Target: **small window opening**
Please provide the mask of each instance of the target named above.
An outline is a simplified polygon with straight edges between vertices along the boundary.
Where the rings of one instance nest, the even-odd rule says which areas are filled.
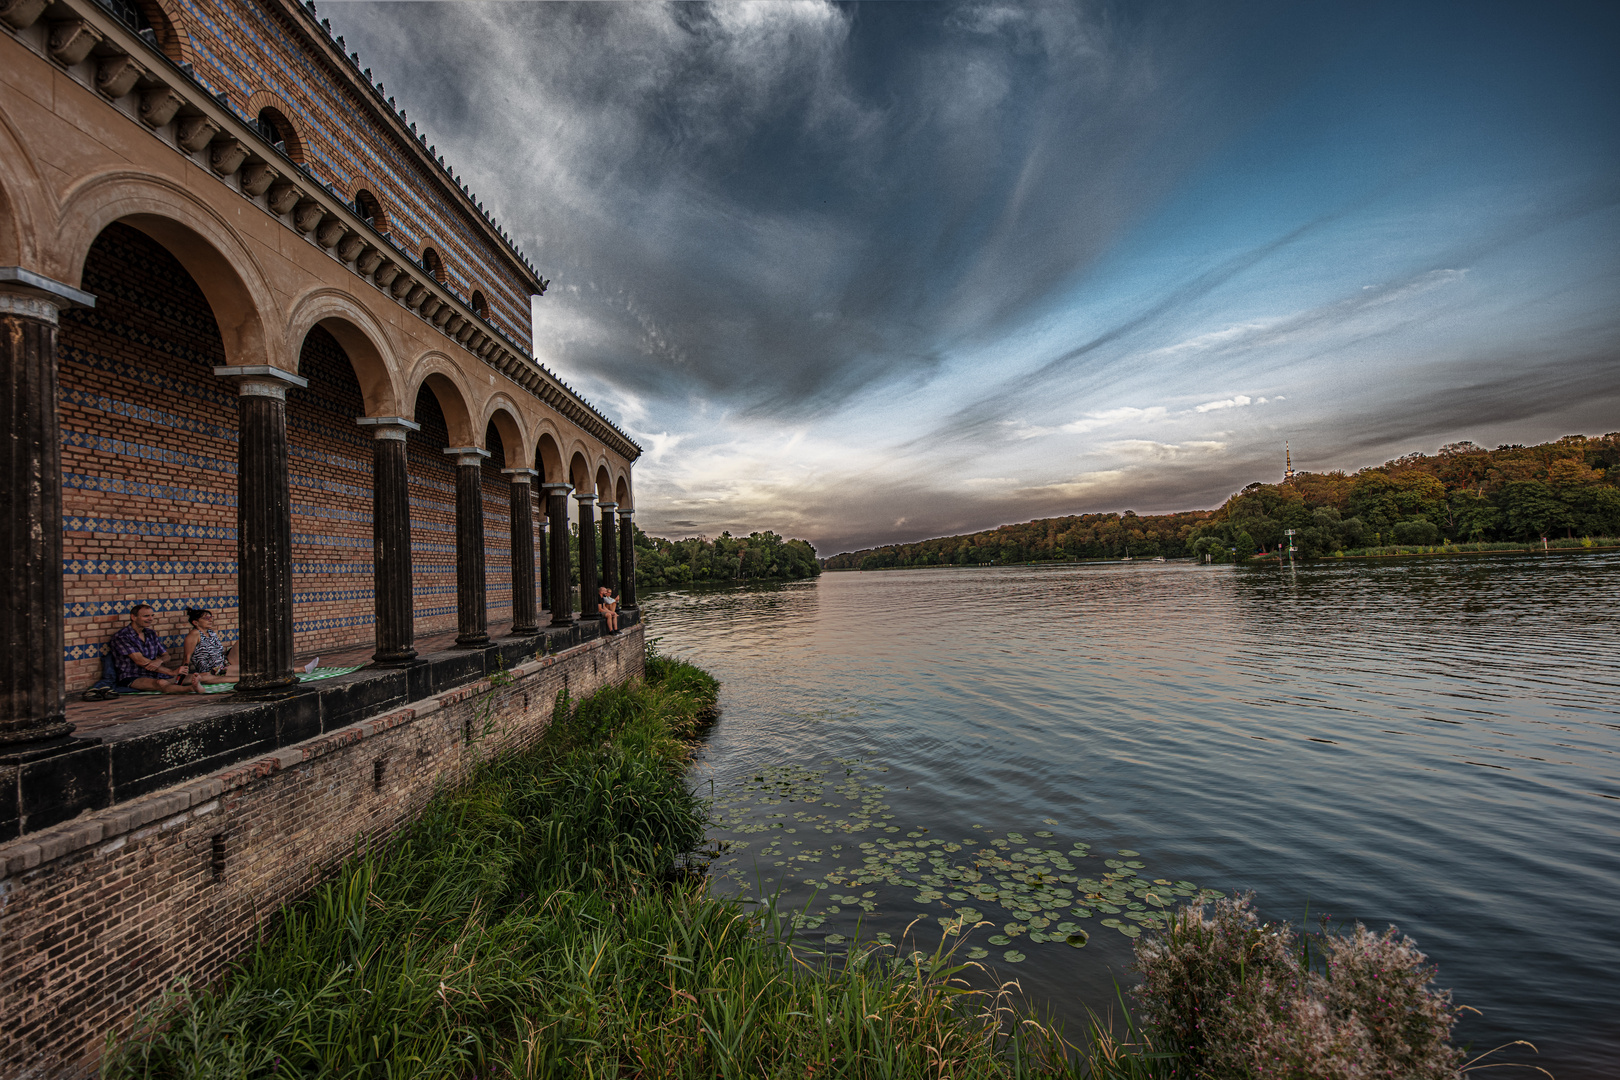
[[[488,320],[489,316],[489,306],[487,301],[483,294],[479,291],[475,290],[472,294],[470,300],[471,305],[474,311],[481,319]]]
[[[443,283],[445,279],[445,273],[441,258],[435,250],[429,247],[423,249],[420,261],[422,268],[436,281]]]
[[[374,760],[373,779],[373,785],[374,791],[381,791],[383,788],[386,769],[386,759],[379,758]]]
[[[380,203],[374,195],[365,189],[360,189],[354,196],[353,205],[355,212],[368,224],[381,231],[385,228]]]
[[[210,867],[212,879],[215,883],[223,883],[225,879],[227,854],[226,847],[226,837],[224,833],[213,834],[211,841],[211,850]]]
[[[273,145],[275,149],[284,154],[287,154],[287,131],[271,109],[262,109],[255,120],[255,125],[260,135]]]

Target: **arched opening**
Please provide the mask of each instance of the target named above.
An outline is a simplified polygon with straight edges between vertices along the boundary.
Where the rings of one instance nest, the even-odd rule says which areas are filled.
[[[183,51],[180,36],[168,14],[155,0],[97,0],[101,7],[177,63],[183,62]]]
[[[354,421],[368,412],[355,364],[337,336],[319,324],[307,333],[300,352],[299,374],[308,380],[308,388],[288,391],[287,410],[293,551],[293,610],[296,653],[316,653],[372,639],[375,623],[372,568],[372,450],[369,437]]]
[[[536,455],[534,466],[539,473],[541,483],[562,483],[567,481],[561,451],[550,433],[542,433],[537,441]]]
[[[302,144],[295,127],[280,110],[272,106],[267,106],[259,110],[254,122],[257,131],[280,152],[296,163],[302,163],[304,159]]]
[[[407,434],[407,465],[411,519],[412,589],[416,636],[456,629],[457,622],[456,589],[456,506],[454,461],[443,453],[452,444],[449,426],[439,395],[429,383],[423,383],[414,402],[414,418],[420,429]]]
[[[485,520],[486,576],[486,609],[490,625],[509,622],[512,616],[511,538],[510,525],[512,484],[501,470],[508,467],[508,441],[502,437],[501,428],[492,418],[484,433],[484,449],[491,455],[482,462],[481,477]],[[511,445],[514,450],[519,444],[514,440]]]
[[[627,477],[620,475],[615,485],[615,501],[621,510],[633,510]]]
[[[420,263],[423,269],[436,281],[442,284],[446,281],[446,273],[442,259],[435,249],[431,247],[425,247],[422,252],[420,259]]]
[[[595,481],[595,489],[601,502],[613,502],[614,486],[606,465],[598,465]]]
[[[593,481],[590,468],[582,452],[575,451],[570,461],[568,479],[577,492],[594,492]]]
[[[352,201],[352,206],[359,217],[379,232],[386,233],[388,229],[386,218],[381,202],[371,191],[362,188],[356,191]]]
[[[483,293],[477,289],[471,293],[470,304],[474,311],[482,320],[489,321],[489,305]]]
[[[209,607],[228,642],[238,635],[236,490],[237,398],[231,386],[211,373],[229,362],[219,323],[204,290],[175,253],[141,229],[115,222],[101,232],[85,255],[80,286],[98,296],[95,308],[62,312],[58,346],[62,436],[65,657],[69,691],[80,690],[101,678],[101,653],[134,602],[143,601],[157,609],[157,633],[175,649],[188,629],[185,607]]]

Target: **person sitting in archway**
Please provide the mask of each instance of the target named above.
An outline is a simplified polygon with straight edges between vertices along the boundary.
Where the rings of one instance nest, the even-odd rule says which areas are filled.
[[[618,633],[617,599],[612,596],[608,587],[604,585],[599,587],[598,610],[607,622],[608,633]]]
[[[195,675],[189,674],[184,663],[170,669],[163,664],[168,652],[152,628],[156,618],[155,612],[149,604],[139,603],[130,610],[130,622],[112,638],[111,648],[118,688],[151,691],[167,694],[202,692]]]
[[[194,673],[201,684],[235,683],[236,678],[227,674],[229,659],[229,648],[214,627],[215,617],[211,611],[204,609],[187,609],[186,615],[193,628],[186,636],[182,647],[184,666]]]

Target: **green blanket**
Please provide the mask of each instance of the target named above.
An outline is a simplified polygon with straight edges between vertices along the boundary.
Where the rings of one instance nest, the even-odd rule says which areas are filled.
[[[351,673],[359,670],[365,665],[354,665],[350,666],[322,666],[309,673],[298,672],[298,682],[303,683],[317,681]],[[205,684],[202,689],[206,693],[215,694],[234,691],[234,683],[218,683],[216,684]],[[160,691],[131,691],[125,690],[120,696],[132,694],[136,696],[157,696]]]

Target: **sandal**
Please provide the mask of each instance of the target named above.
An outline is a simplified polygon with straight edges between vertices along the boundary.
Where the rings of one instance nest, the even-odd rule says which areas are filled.
[[[103,686],[94,686],[84,691],[81,696],[83,701],[100,701],[109,699],[112,695],[112,688]]]

